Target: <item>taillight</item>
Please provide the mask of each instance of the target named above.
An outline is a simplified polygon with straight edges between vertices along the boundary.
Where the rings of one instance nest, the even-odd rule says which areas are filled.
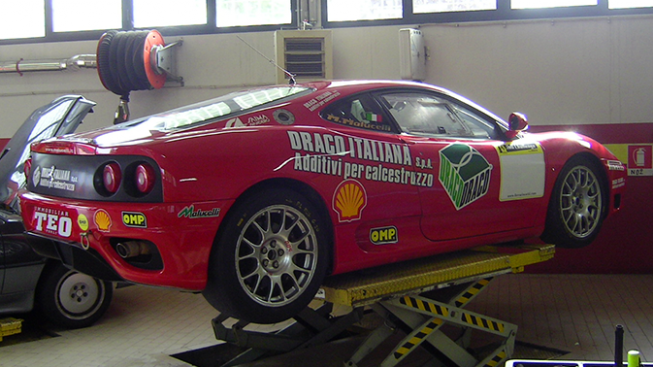
[[[105,165],[103,171],[103,176],[102,174],[104,188],[109,194],[113,194],[117,192],[122,178],[120,167],[117,163],[110,163]]]
[[[31,171],[32,163],[32,159],[30,156],[24,163],[23,171],[26,178],[26,182],[29,182],[30,178],[29,176]]]
[[[136,167],[135,174],[135,181],[137,190],[142,194],[146,194],[150,192],[154,186],[156,177],[154,169],[150,165],[146,163],[141,163]]]

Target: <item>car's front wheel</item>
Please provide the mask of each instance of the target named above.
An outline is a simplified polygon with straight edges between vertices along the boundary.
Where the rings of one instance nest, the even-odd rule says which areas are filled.
[[[67,268],[61,264],[55,263],[49,263],[41,275],[41,279],[36,291],[36,308],[47,320],[58,326],[70,329],[88,327],[100,319],[111,303],[114,288],[110,282],[100,280]]]
[[[316,207],[302,195],[287,189],[262,190],[237,205],[225,220],[211,254],[208,284],[203,294],[214,307],[224,314],[254,323],[276,323],[290,318],[307,306],[314,296],[325,276],[327,270],[326,229]]]
[[[545,231],[542,236],[543,240],[564,248],[579,248],[589,245],[597,236],[602,224],[607,204],[606,188],[602,178],[600,167],[595,163],[584,157],[575,156],[566,163],[558,177],[552,195],[549,206]]]

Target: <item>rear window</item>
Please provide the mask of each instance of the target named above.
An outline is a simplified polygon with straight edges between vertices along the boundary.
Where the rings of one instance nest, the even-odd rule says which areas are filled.
[[[235,92],[214,99],[143,118],[124,123],[128,126],[141,125],[140,127],[150,130],[167,130],[183,128],[235,114],[240,114],[273,102],[280,102],[290,100],[312,92],[311,88],[292,86],[276,86],[269,88]]]

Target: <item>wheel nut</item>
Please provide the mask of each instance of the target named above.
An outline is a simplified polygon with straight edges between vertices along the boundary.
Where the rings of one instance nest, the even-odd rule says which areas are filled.
[[[276,268],[280,267],[279,266],[279,265],[278,261],[274,261],[273,263],[273,267]]]
[[[283,256],[284,255],[284,251],[280,249],[280,250],[277,251],[277,253],[279,256]]]
[[[266,254],[268,251],[266,247],[264,247],[261,249],[261,253],[263,254]]]
[[[271,241],[270,246],[271,248],[275,248],[276,246],[276,241],[272,240],[274,241]]]
[[[267,259],[263,260],[263,266],[267,267],[269,264],[269,260],[268,261]]]

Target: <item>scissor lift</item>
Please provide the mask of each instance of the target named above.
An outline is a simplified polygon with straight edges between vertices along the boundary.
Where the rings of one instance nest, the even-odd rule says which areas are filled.
[[[217,364],[223,366],[237,366],[275,355],[320,345],[345,336],[351,336],[356,324],[360,322],[365,314],[372,312],[383,320],[366,337],[349,359],[340,363],[347,367],[364,366],[364,359],[377,350],[380,345],[396,338],[398,329],[406,336],[395,344],[379,365],[383,367],[395,367],[420,346],[434,356],[427,366],[495,367],[512,356],[518,326],[464,309],[498,275],[523,272],[525,266],[551,259],[555,251],[553,245],[521,245],[486,246],[449,254],[388,265],[370,272],[345,274],[328,278],[323,287],[324,302],[319,308],[307,308],[294,317],[295,322],[280,330],[268,333],[246,330],[247,322],[239,321],[230,327],[225,326],[228,317],[219,316],[211,321],[217,338],[236,348],[238,352]],[[494,334],[498,340],[485,356],[472,355],[469,351],[472,329]],[[334,304],[349,310],[338,316],[332,315]],[[442,330],[445,326],[456,331]]]

